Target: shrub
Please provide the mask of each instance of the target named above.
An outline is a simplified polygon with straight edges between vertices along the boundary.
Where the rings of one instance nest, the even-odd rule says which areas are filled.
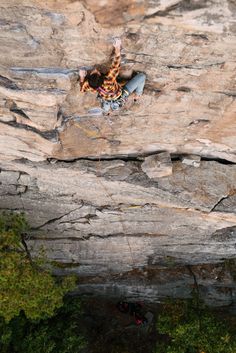
[[[32,259],[26,243],[23,237],[29,228],[23,214],[8,214],[4,213],[0,215],[0,315],[8,322],[14,317],[19,315],[23,310],[27,318],[35,320],[52,316],[56,308],[59,308],[62,304],[62,300],[65,293],[75,287],[75,279],[72,277],[67,277],[59,281],[59,280],[53,277],[49,270],[45,270],[45,263],[40,259]]]
[[[236,353],[236,332],[234,327],[230,327],[227,322],[219,319],[215,314],[202,304],[196,303],[194,299],[189,300],[179,300],[166,303],[158,319],[157,325],[157,329],[159,333],[167,335],[166,343],[158,344],[155,353]]]

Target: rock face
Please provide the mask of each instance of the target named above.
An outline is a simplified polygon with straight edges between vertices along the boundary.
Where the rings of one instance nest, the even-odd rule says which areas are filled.
[[[2,50],[0,61],[0,209],[24,210],[33,228],[28,243],[34,253],[43,247],[50,258],[64,264],[63,272],[77,272],[81,278],[81,291],[140,296],[152,300],[158,300],[166,295],[188,296],[197,278],[206,302],[229,304],[234,300],[236,289],[233,277],[222,262],[236,258],[236,110],[235,61],[236,57],[235,22],[236,4],[230,0],[204,1],[200,0],[120,1],[88,0],[80,1],[2,0],[0,7],[0,41]],[[82,66],[89,70],[96,65],[104,72],[109,67],[113,36],[121,36],[123,44],[121,76],[126,80],[136,71],[143,71],[148,75],[142,102],[134,103],[132,98],[122,110],[107,116],[100,115],[99,104],[94,95],[79,93],[78,70]]]
[[[145,161],[143,162],[141,166],[142,170],[146,173],[149,178],[152,179],[158,178],[170,175],[172,174],[172,163],[171,159],[170,154],[166,152],[163,152],[156,155],[152,155],[145,158]]]

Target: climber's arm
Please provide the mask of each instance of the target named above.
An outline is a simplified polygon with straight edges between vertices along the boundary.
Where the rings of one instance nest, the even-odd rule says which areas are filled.
[[[90,86],[87,80],[86,80],[82,82],[80,80],[80,91],[83,92],[94,92],[95,90],[91,87]]]
[[[90,86],[88,81],[86,79],[85,81],[86,74],[87,76],[87,71],[85,70],[79,70],[80,84],[80,91],[83,92],[93,92],[97,90],[95,90],[91,87]]]
[[[114,44],[113,43],[115,50],[115,56],[113,59],[113,61],[109,71],[107,75],[106,76],[107,79],[114,82],[118,75],[120,70],[121,56],[121,40],[119,39],[115,39]]]

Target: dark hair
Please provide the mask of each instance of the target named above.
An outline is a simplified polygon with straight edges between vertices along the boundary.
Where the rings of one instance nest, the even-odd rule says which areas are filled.
[[[104,76],[103,75],[99,75],[96,73],[93,74],[88,76],[88,81],[90,86],[95,89],[99,88],[103,84],[104,80]]]

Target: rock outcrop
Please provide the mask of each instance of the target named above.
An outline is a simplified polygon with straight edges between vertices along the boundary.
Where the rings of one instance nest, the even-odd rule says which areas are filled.
[[[206,300],[226,304],[233,303],[236,290],[232,272],[228,273],[224,261],[232,261],[236,256],[236,107],[235,63],[236,59],[235,21],[236,5],[233,0],[204,1],[200,0],[120,1],[80,1],[2,0],[0,7],[0,41],[2,50],[0,64],[0,208],[8,210],[24,210],[33,229],[27,243],[35,253],[43,247],[49,257],[64,266],[56,272],[77,272],[81,278],[81,291],[123,294],[158,300],[167,294],[190,296],[193,280],[197,279]],[[88,70],[95,66],[105,72],[110,64],[113,36],[121,36],[123,44],[121,76],[126,80],[136,71],[144,71],[148,76],[142,102],[136,103],[130,100],[121,111],[103,117],[95,96],[89,93],[80,94],[77,70],[83,66]]]

